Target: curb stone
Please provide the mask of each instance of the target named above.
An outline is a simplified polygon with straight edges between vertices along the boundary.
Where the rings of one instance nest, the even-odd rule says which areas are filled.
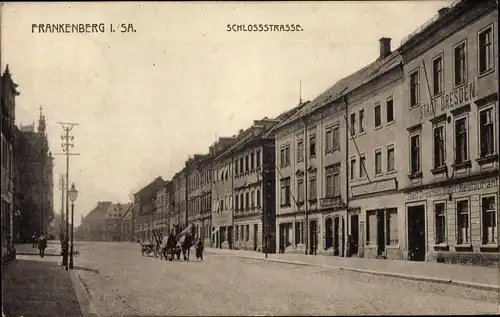
[[[222,253],[206,251],[207,253],[216,254],[226,254],[241,258],[265,261],[284,263],[308,266],[312,266],[336,269],[372,275],[392,277],[402,279],[419,281],[440,284],[461,286],[485,291],[492,291],[500,293],[500,286],[488,284],[484,284],[465,281],[452,280],[446,279],[422,276],[388,272],[352,268],[332,265],[324,264],[317,264],[298,261],[283,260],[266,258],[261,258],[243,255],[233,255],[230,253]]]
[[[99,317],[95,308],[90,298],[90,294],[81,276],[74,270],[70,270],[70,274],[73,285],[83,317]]]

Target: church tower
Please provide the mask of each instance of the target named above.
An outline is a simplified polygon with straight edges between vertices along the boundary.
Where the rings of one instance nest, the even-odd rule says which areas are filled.
[[[45,135],[46,124],[45,123],[45,117],[42,112],[43,109],[41,105],[39,109],[40,111],[39,121],[38,128],[38,132],[43,135]]]

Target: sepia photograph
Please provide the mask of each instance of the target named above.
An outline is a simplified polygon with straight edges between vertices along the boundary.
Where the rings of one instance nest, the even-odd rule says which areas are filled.
[[[1,241],[2,317],[249,316],[500,315],[500,162],[499,55],[498,0],[364,1],[216,1],[0,2],[1,198]]]

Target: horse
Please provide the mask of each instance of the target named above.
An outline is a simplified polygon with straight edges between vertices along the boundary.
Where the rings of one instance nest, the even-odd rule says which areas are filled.
[[[192,245],[192,238],[190,234],[188,233],[187,232],[181,245],[184,261],[189,261],[190,251],[190,249]]]

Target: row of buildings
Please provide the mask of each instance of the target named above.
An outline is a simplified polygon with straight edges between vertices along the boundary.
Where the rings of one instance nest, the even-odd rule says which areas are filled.
[[[273,119],[263,118],[233,137],[221,138],[210,147],[207,154],[191,156],[180,171],[169,181],[158,178],[135,194],[126,238],[148,240],[155,230],[180,232],[189,224],[195,224],[193,233],[212,247],[274,252],[293,252],[379,258],[485,263],[498,262],[500,255],[498,225],[499,174],[498,41],[498,4],[494,0],[483,1],[461,0],[441,10],[427,23],[406,38],[395,51],[391,51],[391,39],[383,38],[379,40],[380,53],[374,62],[342,79],[311,101],[305,102]]]
[[[14,242],[25,242],[34,234],[48,234],[50,224],[54,218],[53,205],[53,158],[50,151],[46,131],[46,123],[41,108],[37,130],[35,132],[35,124],[18,127],[15,123],[16,97],[20,94],[7,66],[0,78],[1,125],[1,217],[2,229],[2,261],[11,257],[14,253]]]

